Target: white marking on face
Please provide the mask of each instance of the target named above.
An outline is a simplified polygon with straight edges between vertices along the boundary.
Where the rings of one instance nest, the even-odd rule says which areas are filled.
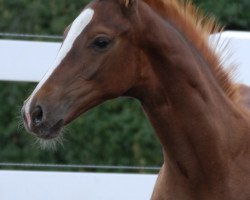
[[[60,64],[66,56],[71,49],[76,39],[90,22],[92,19],[94,14],[94,10],[89,8],[88,8],[82,12],[74,21],[61,47],[54,63],[51,68],[50,68],[42,79],[37,86],[31,95],[27,103],[26,104],[25,111],[27,116],[29,116],[29,112],[30,106],[31,103],[33,98],[37,92],[43,85],[48,79],[55,70]],[[27,124],[30,125],[31,121]]]

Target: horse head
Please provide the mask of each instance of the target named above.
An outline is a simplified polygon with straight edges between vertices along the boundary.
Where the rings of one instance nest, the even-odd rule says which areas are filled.
[[[89,109],[107,100],[123,95],[133,87],[137,79],[138,63],[138,49],[134,43],[134,30],[131,22],[136,19],[136,10],[137,2],[133,0],[97,0],[88,5],[65,31],[65,38],[59,51],[54,63],[30,96],[25,102],[22,111],[25,126],[28,131],[44,139],[50,139],[58,136],[62,127],[66,125],[83,113]]]

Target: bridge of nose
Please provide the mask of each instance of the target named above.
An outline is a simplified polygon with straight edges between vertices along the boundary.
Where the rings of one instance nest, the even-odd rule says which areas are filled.
[[[76,18],[72,24],[68,33],[56,58],[54,63],[37,86],[25,104],[25,114],[28,126],[32,125],[32,110],[35,109],[31,107],[33,107],[35,103],[35,97],[36,99],[39,91],[39,95],[43,94],[45,94],[40,92],[40,91],[46,82],[48,80],[55,70],[66,56],[71,49],[75,40],[82,32],[85,28],[91,21],[94,15],[94,10],[90,8],[87,8]]]

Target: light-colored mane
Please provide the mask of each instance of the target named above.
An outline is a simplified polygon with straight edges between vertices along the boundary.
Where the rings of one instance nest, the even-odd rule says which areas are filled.
[[[232,75],[231,71],[227,72],[223,69],[223,64],[222,60],[218,54],[209,46],[208,42],[210,34],[220,32],[224,29],[215,21],[217,20],[213,17],[204,15],[198,8],[194,6],[190,0],[185,1],[183,0],[142,0],[147,4],[164,18],[169,21],[176,26],[186,39],[190,41],[197,49],[202,54],[204,58],[208,63],[212,72],[218,81],[219,84],[223,90],[230,99],[234,100],[236,95],[236,90],[231,80]]]

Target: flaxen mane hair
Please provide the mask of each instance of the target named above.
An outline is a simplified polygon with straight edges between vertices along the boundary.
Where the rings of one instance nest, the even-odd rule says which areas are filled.
[[[147,4],[164,18],[177,26],[177,30],[178,29],[185,34],[188,40],[190,40],[201,53],[209,64],[212,72],[217,79],[219,84],[227,96],[232,100],[234,100],[236,96],[236,90],[231,80],[231,72],[226,72],[223,68],[223,63],[221,58],[220,60],[220,55],[216,55],[216,52],[209,46],[208,42],[210,34],[223,31],[223,29],[216,21],[215,17],[206,16],[196,7],[192,3],[190,0],[185,1],[183,0],[142,0]]]

